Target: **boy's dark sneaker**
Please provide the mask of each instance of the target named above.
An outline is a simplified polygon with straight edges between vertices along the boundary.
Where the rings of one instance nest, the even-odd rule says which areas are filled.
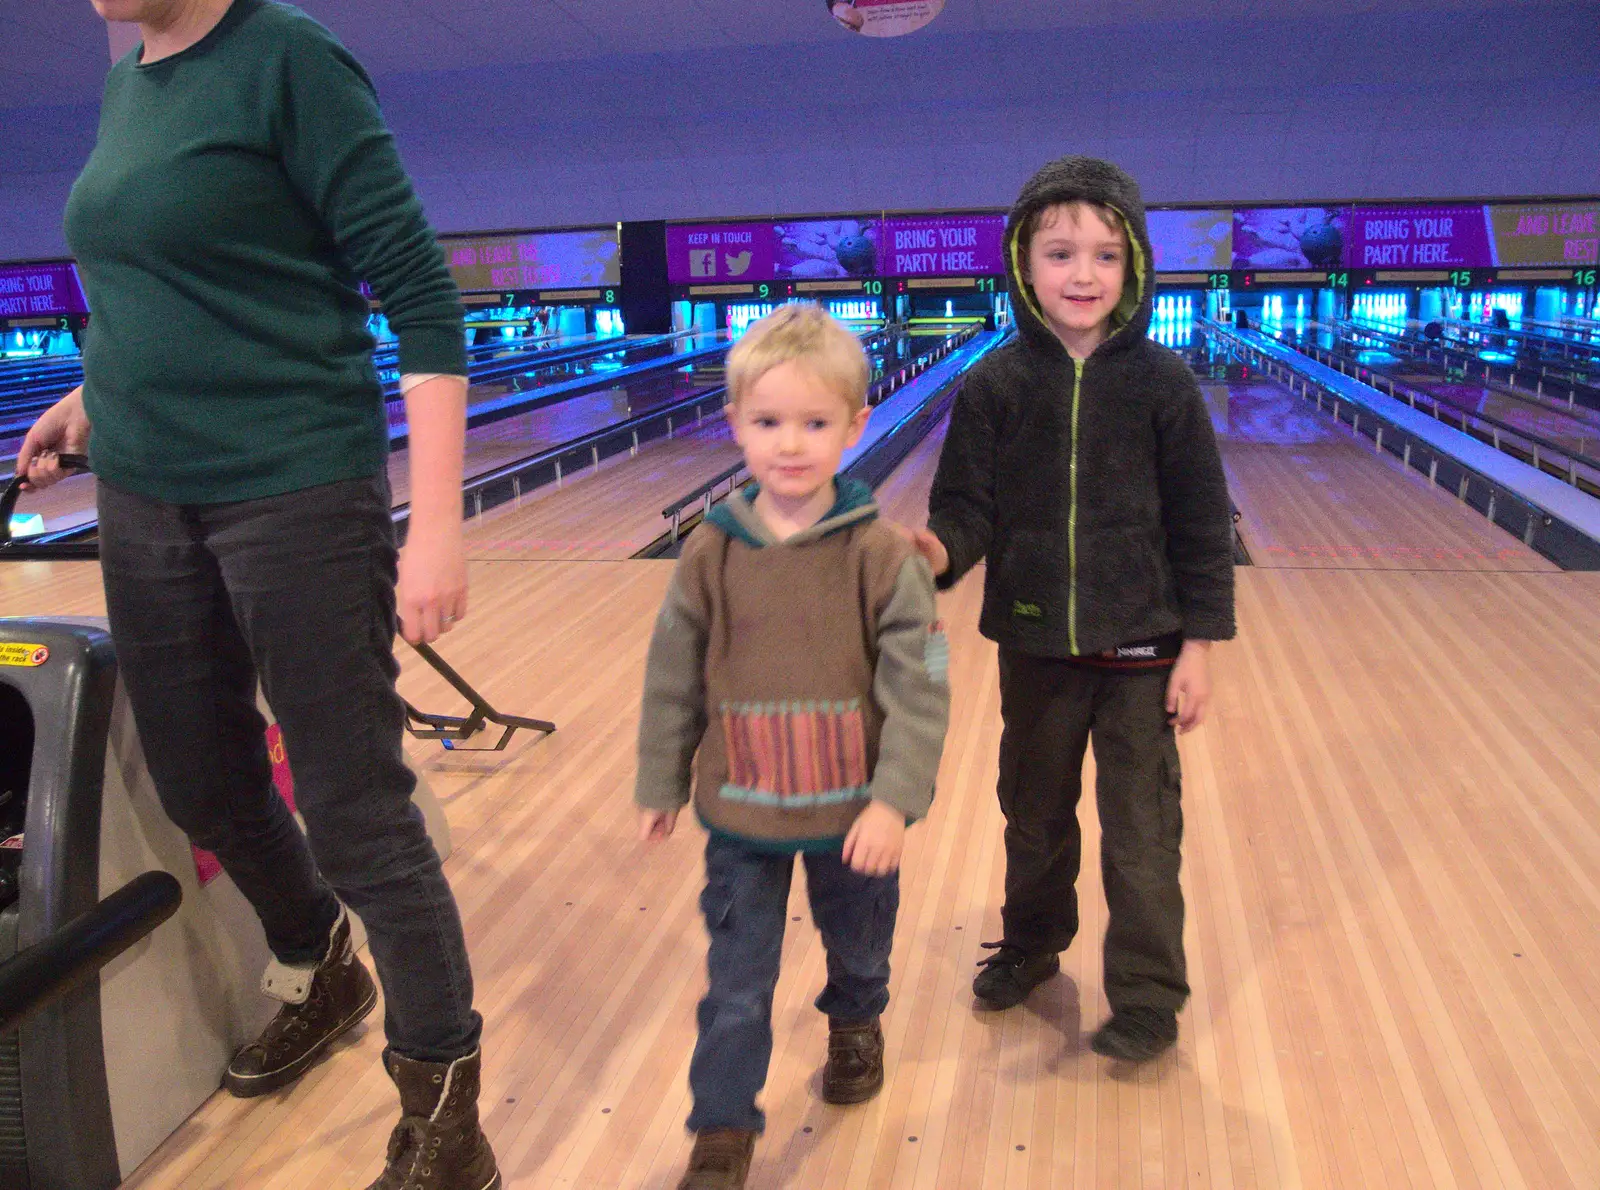
[[[492,1149],[481,1128],[478,1102],[481,1086],[481,1050],[444,1064],[409,1060],[386,1050],[383,1063],[399,1093],[402,1117],[391,1133],[384,1172],[367,1190],[501,1190],[502,1180]]]
[[[865,1102],[878,1094],[884,1083],[884,1041],[878,1018],[869,1021],[855,1022],[839,1022],[830,1020],[829,1057],[823,1073],[822,1098],[830,1104],[847,1105]]]
[[[686,1173],[676,1190],[743,1190],[751,1162],[756,1135],[755,1131],[734,1129],[711,1129],[697,1133]]]
[[[1174,1045],[1179,1034],[1176,1013],[1148,1007],[1136,1006],[1117,1011],[1091,1037],[1091,1047],[1097,1053],[1110,1058],[1136,1063],[1148,1061],[1158,1056]]]
[[[1060,971],[1059,955],[1053,952],[1031,953],[1003,941],[996,943],[982,943],[983,948],[994,950],[994,954],[980,961],[982,969],[973,981],[973,993],[983,1007],[993,1010],[1007,1009],[1023,1002],[1037,985]]]
[[[348,913],[342,912],[331,933],[327,955],[315,969],[286,967],[274,961],[263,981],[263,991],[285,1004],[256,1041],[240,1049],[230,1062],[224,1076],[224,1087],[236,1097],[253,1097],[276,1090],[299,1078],[335,1039],[367,1016],[378,1002],[374,982],[352,947]]]

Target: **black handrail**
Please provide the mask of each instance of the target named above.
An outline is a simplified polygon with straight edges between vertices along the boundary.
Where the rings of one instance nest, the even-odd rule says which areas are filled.
[[[177,879],[165,871],[151,871],[140,875],[83,914],[71,920],[44,939],[0,963],[0,1035],[14,1028],[22,1019],[91,978],[113,960],[146,937],[176,912],[182,901],[182,889]]]

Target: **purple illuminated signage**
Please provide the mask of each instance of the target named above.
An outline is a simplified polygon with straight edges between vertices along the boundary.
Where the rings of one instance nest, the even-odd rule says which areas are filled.
[[[62,263],[0,265],[0,318],[27,318],[85,314],[89,310],[74,264]]]
[[[445,237],[440,240],[451,272],[462,292],[615,285],[620,282],[620,258],[617,232],[614,228],[480,237]]]
[[[1485,209],[1481,206],[1445,206],[1415,205],[1402,207],[1356,208],[1350,221],[1344,264],[1351,268],[1484,268],[1493,266]]]
[[[1285,208],[1236,209],[1233,214],[1232,256],[1234,269],[1313,269],[1332,270],[1343,266],[1351,212],[1349,208],[1307,207]]]
[[[884,275],[906,277],[969,274],[1001,274],[1005,272],[1002,244],[1006,217],[999,215],[953,215],[922,218],[891,218],[885,222],[880,247],[880,263]]]
[[[1490,209],[1498,265],[1594,265],[1600,262],[1600,204],[1591,202],[1580,204],[1537,205],[1532,204],[1496,205]]]
[[[668,271],[670,283],[690,285],[723,282],[764,282],[806,279],[838,279],[879,275],[882,226],[877,220],[851,218],[762,223],[668,225],[667,232]]]
[[[705,225],[668,225],[667,244],[669,280],[676,285],[728,281],[769,281],[775,279],[775,238],[770,224],[711,224]]]
[[[1147,224],[1157,271],[1179,271],[1183,270],[1226,271],[1232,264],[1233,212],[1229,207],[1197,210],[1160,210],[1147,212]]]

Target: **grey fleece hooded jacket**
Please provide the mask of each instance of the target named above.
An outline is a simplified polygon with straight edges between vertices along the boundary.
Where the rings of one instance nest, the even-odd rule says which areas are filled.
[[[1224,473],[1207,409],[1192,371],[1177,355],[1147,338],[1155,284],[1144,207],[1135,181],[1109,162],[1069,156],[1045,166],[1025,186],[1008,219],[1004,243],[1018,336],[971,369],[958,396],[930,499],[930,527],[949,551],[950,567],[939,583],[947,588],[984,557],[988,562],[980,631],[1006,647],[1045,657],[1096,656],[1128,644],[1177,633],[1189,639],[1226,640],[1235,634],[1231,520]],[[1131,242],[1131,273],[1109,337],[1084,361],[1074,361],[1051,330],[1021,272],[1019,233],[1035,210],[1079,199],[1104,205],[1120,213]]]

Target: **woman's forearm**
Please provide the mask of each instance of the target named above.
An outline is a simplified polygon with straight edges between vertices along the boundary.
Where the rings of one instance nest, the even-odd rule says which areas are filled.
[[[413,529],[442,527],[459,523],[462,509],[461,494],[464,460],[465,413],[467,384],[464,377],[437,374],[411,387],[404,395],[409,432],[409,461],[411,524]]]

